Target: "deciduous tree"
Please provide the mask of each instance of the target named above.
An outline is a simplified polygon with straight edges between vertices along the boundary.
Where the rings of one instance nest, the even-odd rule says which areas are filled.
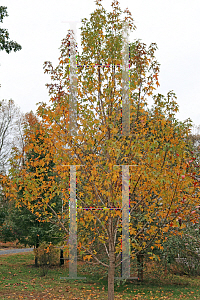
[[[23,151],[23,135],[22,128],[23,116],[19,109],[15,104],[13,100],[1,100],[0,103],[0,172],[6,174],[4,173],[8,172],[9,166],[9,160],[11,156],[12,148],[15,147],[19,149],[19,151]]]
[[[108,300],[114,300],[114,282],[115,268],[121,264],[122,216],[122,165],[130,166],[130,225],[126,222],[126,229],[130,231],[131,251],[131,257],[135,257],[151,247],[162,248],[162,240],[171,227],[178,227],[178,217],[183,219],[189,214],[198,201],[192,176],[187,172],[188,162],[191,158],[186,148],[186,144],[182,137],[187,136],[191,123],[178,122],[175,117],[178,107],[175,98],[175,94],[171,91],[165,96],[153,93],[158,84],[159,65],[155,58],[156,44],[152,44],[148,47],[138,40],[130,43],[130,51],[129,72],[130,134],[124,135],[121,130],[121,113],[123,109],[121,102],[122,66],[123,60],[122,53],[124,24],[128,24],[130,30],[135,28],[131,14],[127,8],[124,12],[126,18],[120,19],[122,12],[116,0],[112,2],[113,11],[108,14],[103,7],[100,0],[96,0],[97,9],[91,14],[90,20],[83,19],[81,30],[81,43],[83,51],[81,55],[77,54],[77,110],[76,135],[70,131],[70,69],[72,65],[69,56],[69,47],[74,43],[72,31],[62,42],[61,49],[61,55],[58,66],[54,69],[50,62],[45,62],[45,72],[50,73],[54,83],[48,85],[52,105],[48,106],[41,102],[37,112],[41,119],[40,137],[44,142],[36,146],[30,141],[37,139],[28,132],[26,138],[27,151],[34,147],[34,152],[41,153],[47,146],[48,150],[42,160],[27,161],[20,175],[16,175],[12,182],[13,198],[20,184],[24,186],[22,201],[33,211],[42,210],[42,216],[48,220],[54,216],[63,230],[68,234],[69,195],[68,191],[69,177],[69,165],[77,165],[77,186],[78,226],[84,228],[84,235],[79,229],[78,242],[78,249],[84,253],[84,257],[88,262],[101,264],[108,269]],[[55,164],[55,169],[60,179],[60,184],[56,183],[55,177],[50,179],[48,183],[44,180],[45,163],[50,160],[50,155]],[[53,199],[56,193],[62,193],[63,205],[64,209],[62,214],[55,211],[56,203]],[[104,246],[106,261],[94,247],[96,239]],[[154,105],[150,111],[146,107],[149,97],[153,97]],[[35,166],[35,173],[27,173],[30,163]]]

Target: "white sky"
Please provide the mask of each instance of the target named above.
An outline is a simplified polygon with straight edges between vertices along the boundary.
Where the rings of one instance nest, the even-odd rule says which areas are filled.
[[[77,26],[78,34],[78,46],[80,50],[80,27],[82,18],[89,18],[90,14],[95,10],[96,6],[93,0],[6,0],[0,1],[0,5],[6,6],[9,16],[4,18],[4,22],[0,24],[2,28],[8,29],[10,35],[10,39],[16,41],[22,46],[22,50],[8,54],[4,51],[0,51],[0,100],[5,99],[13,99],[23,112],[27,112],[31,110],[36,111],[36,102],[49,102],[48,90],[44,84],[51,82],[50,75],[44,74],[43,67],[44,61],[51,61],[56,68],[58,62],[58,58],[60,54],[59,48],[61,44],[61,40],[65,37],[70,26],[66,21],[81,20]],[[127,7],[131,12],[137,28],[130,36],[130,42],[134,41],[135,38],[139,38],[148,45],[152,42],[156,42],[158,46],[156,53],[156,57],[161,66],[161,70],[159,78],[160,86],[157,91],[166,95],[169,90],[174,90],[178,98],[177,100],[180,112],[177,114],[177,118],[182,121],[190,117],[195,125],[199,125],[200,101],[199,84],[200,86],[200,58],[199,54],[200,48],[200,0],[120,0],[120,6],[123,11]],[[111,0],[105,0],[101,2],[108,12],[111,10]]]

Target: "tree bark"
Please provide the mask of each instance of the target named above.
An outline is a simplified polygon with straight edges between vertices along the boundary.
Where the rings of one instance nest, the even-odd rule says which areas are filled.
[[[38,267],[38,258],[35,254],[35,267]],[[36,242],[36,250],[39,246],[39,240],[37,235]]]
[[[138,279],[141,281],[143,281],[143,258],[144,258],[143,254],[138,254],[137,256],[138,270]]]
[[[109,217],[108,223],[109,233],[109,261],[108,278],[108,300],[114,300],[114,284],[115,266],[115,261],[114,236],[113,228],[112,217]]]
[[[108,279],[108,300],[114,300],[114,280],[115,268],[114,253],[109,253],[109,262]]]
[[[165,264],[165,267],[164,274],[166,278],[168,272],[167,267],[167,261]]]

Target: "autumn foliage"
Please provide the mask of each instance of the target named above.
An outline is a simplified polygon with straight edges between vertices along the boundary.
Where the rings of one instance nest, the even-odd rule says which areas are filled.
[[[38,120],[34,125],[31,120],[25,132],[26,140],[26,154],[33,149],[41,159],[26,160],[22,169],[12,177],[12,195],[20,206],[20,200],[40,218],[47,221],[53,219],[68,236],[69,218],[69,165],[77,165],[77,198],[78,250],[83,253],[86,260],[103,264],[109,271],[109,290],[114,289],[114,268],[121,263],[122,215],[121,207],[122,199],[122,165],[129,165],[130,179],[130,222],[129,226],[132,258],[145,251],[153,258],[153,248],[162,249],[162,243],[167,232],[175,233],[178,226],[183,226],[188,218],[195,222],[195,208],[198,204],[198,185],[194,179],[195,170],[193,163],[195,159],[188,150],[184,137],[190,133],[190,122],[179,122],[175,117],[178,107],[175,94],[171,91],[165,96],[154,93],[158,85],[159,65],[155,58],[156,44],[152,44],[148,47],[139,40],[130,43],[129,77],[130,121],[130,136],[122,135],[121,128],[121,91],[122,35],[123,23],[120,17],[122,13],[117,0],[112,3],[113,11],[107,14],[100,1],[96,1],[97,8],[91,15],[90,21],[83,19],[81,28],[82,54],[77,53],[77,134],[73,136],[69,129],[70,38],[74,35],[69,31],[60,48],[61,54],[58,65],[55,70],[50,62],[44,64],[45,73],[51,74],[52,83],[48,84],[51,106],[41,102],[37,111]],[[129,24],[130,31],[135,28],[131,14],[126,8],[124,20]],[[54,165],[54,173],[45,180],[46,173],[51,160]],[[103,245],[107,261],[102,261],[97,245]],[[62,195],[62,210],[56,209],[58,204],[55,200],[55,195]],[[151,96],[154,103],[151,109],[147,107],[148,100]],[[23,197],[19,199],[16,194],[23,186]]]

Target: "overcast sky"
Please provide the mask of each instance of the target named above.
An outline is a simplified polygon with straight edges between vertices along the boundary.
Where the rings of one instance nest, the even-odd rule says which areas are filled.
[[[0,1],[0,5],[6,6],[9,16],[5,18],[0,27],[8,29],[11,39],[17,42],[22,46],[22,50],[8,54],[4,51],[0,51],[0,100],[5,99],[13,99],[23,112],[27,112],[31,110],[36,111],[36,103],[41,101],[47,103],[49,99],[48,90],[44,84],[51,82],[50,75],[44,74],[43,67],[44,61],[52,61],[54,68],[58,63],[58,58],[60,54],[59,48],[62,40],[66,35],[70,26],[67,21],[80,20],[77,26],[78,40],[78,47],[80,50],[80,27],[82,18],[89,18],[90,14],[95,10],[96,6],[93,0],[7,0]],[[160,85],[158,92],[165,95],[170,90],[174,90],[178,98],[177,100],[180,112],[177,114],[177,118],[182,121],[190,117],[196,126],[200,124],[199,116],[200,110],[200,94],[199,90],[200,82],[200,8],[200,0],[121,0],[119,5],[123,11],[127,6],[131,12],[137,28],[130,36],[131,42],[138,38],[148,45],[152,42],[157,43],[158,49],[156,53],[156,57],[161,66],[161,70],[159,79]],[[111,0],[105,0],[101,2],[108,12],[111,10]]]

